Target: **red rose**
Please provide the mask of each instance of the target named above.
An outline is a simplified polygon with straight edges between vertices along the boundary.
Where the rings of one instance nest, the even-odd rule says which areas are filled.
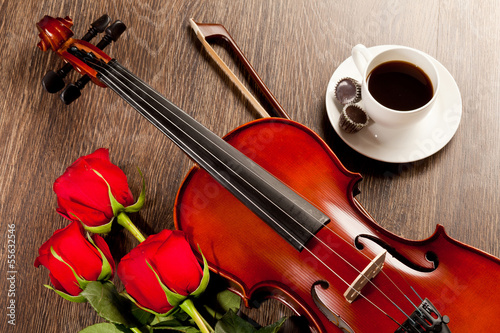
[[[101,148],[89,155],[81,157],[74,162],[55,182],[53,188],[57,196],[58,206],[57,211],[66,218],[73,221],[80,221],[87,230],[98,233],[108,233],[111,229],[111,221],[123,211],[129,212],[136,211],[141,207],[133,207],[138,205],[134,205],[133,197],[127,183],[127,177],[120,168],[110,162],[108,149]]]
[[[83,227],[77,222],[73,222],[65,228],[55,231],[51,238],[42,245],[39,250],[39,254],[34,263],[35,267],[42,265],[49,269],[51,281],[54,287],[56,292],[62,296],[74,301],[81,301],[84,299],[72,298],[78,296],[85,286],[88,281],[103,281],[111,279],[113,275],[114,262],[109,249],[103,238],[98,235],[93,235],[91,239],[85,238]]]
[[[140,307],[150,310],[159,314],[165,314],[185,299],[189,295],[196,296],[203,291],[208,283],[208,269],[205,263],[205,271],[202,270],[185,237],[184,233],[180,231],[164,230],[158,234],[150,236],[127,254],[120,262],[117,269],[118,275],[123,283],[127,292]]]

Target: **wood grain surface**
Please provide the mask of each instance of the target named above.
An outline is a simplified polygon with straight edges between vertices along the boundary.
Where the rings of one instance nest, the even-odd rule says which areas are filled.
[[[73,17],[75,37],[83,36],[93,20],[105,13],[124,22],[128,28],[120,40],[108,49],[109,54],[219,136],[256,117],[252,108],[207,55],[189,26],[189,17],[205,23],[220,23],[225,26],[291,118],[313,129],[325,140],[348,169],[363,174],[358,200],[383,227],[405,238],[422,239],[430,236],[439,222],[452,237],[496,256],[500,255],[499,177],[500,153],[500,60],[497,47],[500,42],[500,7],[496,0],[485,0],[478,4],[472,0],[371,1],[333,0],[316,1],[296,0],[271,1],[113,0],[108,1],[2,0],[0,4],[0,264],[3,273],[0,282],[0,332],[76,332],[100,320],[88,304],[75,304],[64,300],[42,286],[50,283],[47,269],[33,266],[39,247],[58,229],[68,225],[56,212],[56,197],[52,190],[52,183],[74,160],[101,147],[109,148],[112,161],[125,171],[134,195],[140,192],[141,180],[137,167],[144,173],[147,185],[146,206],[131,218],[148,235],[173,226],[173,208],[176,191],[192,163],[178,148],[110,90],[88,85],[75,103],[65,107],[58,97],[42,90],[41,79],[48,70],[57,70],[62,64],[55,54],[37,49],[38,35],[35,25],[44,15]],[[328,120],[325,104],[326,87],[337,66],[349,56],[352,47],[359,43],[367,45],[401,44],[420,49],[440,61],[454,77],[462,94],[463,114],[459,129],[449,144],[436,154],[417,162],[394,164],[375,161],[352,150],[336,134]],[[14,225],[16,238],[15,288],[16,326],[8,324],[7,311],[9,282],[7,278],[7,234],[9,225]],[[260,324],[270,323],[292,312],[275,301],[267,301],[258,309],[242,311]],[[137,244],[128,233],[118,231],[109,241],[115,258],[119,259]],[[241,65],[220,45],[213,46],[243,81],[249,79]],[[255,85],[249,82],[247,87],[262,99]],[[298,331],[290,322],[283,331]],[[73,72],[67,82],[74,81],[79,77]]]

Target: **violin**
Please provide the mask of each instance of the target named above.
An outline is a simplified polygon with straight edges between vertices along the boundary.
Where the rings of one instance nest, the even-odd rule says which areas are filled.
[[[154,90],[115,60],[87,40],[71,38],[71,20],[46,16],[37,25],[42,40],[38,46],[43,50],[52,49],[90,82],[110,88],[180,147],[196,164],[188,173],[177,194],[174,215],[176,228],[184,231],[193,249],[201,248],[212,271],[228,279],[234,292],[241,296],[247,307],[255,300],[275,298],[289,306],[294,312],[307,318],[310,329],[315,332],[398,333],[406,332],[481,333],[500,331],[500,259],[451,238],[440,224],[431,237],[417,242],[404,239],[380,227],[354,197],[353,193],[362,176],[347,170],[323,140],[307,127],[291,120],[274,117],[259,119],[246,124],[220,138]],[[125,28],[121,21],[103,29],[105,20],[92,26],[92,30],[105,30],[109,40],[116,40]],[[46,74],[43,84],[53,92],[60,87],[61,71]],[[72,102],[81,83],[63,96],[65,102]]]

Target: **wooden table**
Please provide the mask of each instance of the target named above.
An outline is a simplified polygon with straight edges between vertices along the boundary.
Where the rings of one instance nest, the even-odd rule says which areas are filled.
[[[497,256],[500,252],[499,178],[500,152],[500,65],[497,48],[500,38],[500,8],[495,0],[482,1],[479,6],[472,0],[370,1],[194,1],[106,1],[3,1],[0,10],[1,49],[0,114],[0,194],[1,266],[4,273],[0,282],[2,311],[6,313],[8,284],[7,278],[7,227],[14,224],[16,240],[15,286],[16,326],[8,325],[5,314],[0,321],[0,332],[75,332],[99,321],[90,306],[67,302],[42,286],[49,283],[48,270],[32,266],[39,247],[58,229],[68,225],[56,212],[56,197],[52,190],[53,181],[75,160],[101,147],[109,148],[112,161],[125,171],[134,195],[139,194],[141,180],[136,168],[141,168],[147,183],[147,203],[140,213],[133,216],[135,223],[148,235],[173,227],[173,208],[176,191],[193,163],[164,136],[111,91],[92,86],[85,88],[81,98],[69,106],[63,105],[57,95],[48,94],[41,86],[41,79],[48,70],[60,68],[61,62],[54,53],[42,53],[36,46],[38,39],[35,25],[44,15],[73,17],[75,36],[83,36],[92,21],[104,13],[122,21],[129,27],[122,38],[108,50],[110,54],[188,113],[219,135],[255,118],[256,114],[242,95],[209,58],[190,28],[188,21],[192,16],[199,22],[224,24],[267,85],[293,119],[311,128],[324,139],[347,168],[364,176],[357,199],[383,227],[403,237],[416,240],[430,237],[439,222],[452,237]],[[434,155],[416,162],[395,164],[376,161],[357,153],[342,141],[329,123],[325,105],[326,87],[334,71],[350,54],[351,48],[360,42],[368,46],[390,44],[406,45],[424,51],[444,65],[456,80],[462,96],[463,112],[460,126],[451,142]],[[276,301],[268,301],[259,310],[244,310],[248,315],[262,325],[292,313]],[[119,259],[137,243],[130,235],[119,231],[110,241],[114,257]],[[249,78],[240,65],[224,48],[216,46],[217,51],[243,81]],[[262,100],[254,83],[248,83],[249,88]],[[73,73],[68,80],[73,81],[79,77]]]

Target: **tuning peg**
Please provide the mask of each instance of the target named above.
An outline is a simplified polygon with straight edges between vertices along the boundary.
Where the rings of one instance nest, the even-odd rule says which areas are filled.
[[[57,72],[51,71],[47,72],[42,80],[42,84],[45,90],[50,93],[55,93],[59,91],[65,87],[64,79],[72,69],[72,65],[68,63],[61,68]],[[105,14],[92,23],[91,26],[87,32],[81,39],[85,41],[89,41],[95,37],[99,33],[101,33],[106,30],[106,28],[109,24],[110,20],[109,16]]]
[[[66,64],[64,67],[60,69],[57,73],[51,70],[46,73],[42,80],[42,85],[47,92],[51,93],[55,93],[59,91],[63,88],[65,84],[63,78],[68,74],[59,74],[59,72],[64,73],[64,69],[66,68]],[[70,69],[71,71],[71,65],[69,65]]]
[[[85,75],[86,76],[83,76],[73,84],[68,84],[66,88],[63,91],[60,96],[61,100],[67,105],[71,104],[74,101],[81,96],[81,89],[91,80],[89,76]]]
[[[117,20],[107,27],[105,31],[105,35],[101,40],[96,46],[97,48],[102,49],[103,49],[111,43],[117,41],[122,34],[126,29],[126,25],[122,22],[119,20]]]
[[[73,85],[72,83],[67,85],[60,95],[60,99],[67,105],[71,104],[74,101],[81,96],[81,92],[79,88],[74,84]]]
[[[89,41],[95,37],[98,33],[100,33],[104,32],[106,28],[109,25],[110,21],[109,15],[105,14],[99,18],[91,24],[91,28],[88,31],[81,39],[85,41]]]
[[[86,74],[73,84],[69,84],[63,91],[60,96],[61,100],[67,105],[71,104],[74,101],[81,96],[81,91],[88,82],[90,82],[90,79]],[[105,36],[101,40],[96,46],[98,49],[103,49],[108,46],[112,42],[118,40],[121,35],[126,29],[126,27],[124,23],[118,20],[105,29]]]

